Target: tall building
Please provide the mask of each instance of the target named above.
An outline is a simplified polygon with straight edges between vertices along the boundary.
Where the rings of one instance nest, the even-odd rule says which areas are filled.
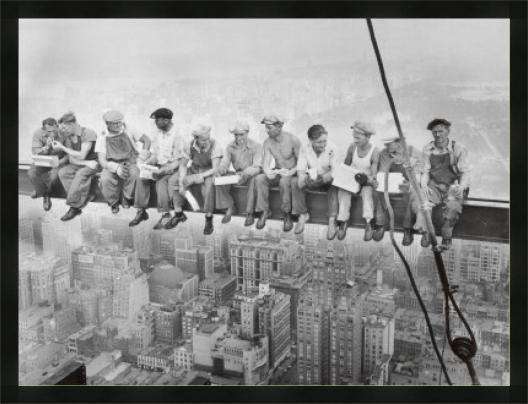
[[[290,328],[290,296],[286,294],[271,289],[271,293],[265,295],[259,298],[258,305],[258,330],[260,334],[267,335],[269,342],[269,363],[270,367],[276,367],[290,352],[291,337]]]
[[[323,378],[323,366],[322,362],[323,346],[323,339],[326,339],[327,344],[329,328],[326,326],[329,324],[323,324],[328,317],[324,308],[318,304],[313,294],[308,292],[301,294],[298,305],[297,312],[297,348],[298,356],[297,360],[298,378],[300,385],[325,384]]]
[[[181,338],[182,334],[182,305],[175,305],[167,306],[151,303],[151,305],[154,309],[155,339],[157,343],[162,343],[171,345],[175,344],[177,340]]]
[[[82,245],[82,235],[79,221],[73,221],[63,222],[54,220],[53,222],[49,221],[42,221],[43,252],[53,254],[64,259],[68,264],[71,268],[72,260],[72,251],[76,248]]]
[[[199,295],[209,297],[216,305],[227,305],[232,300],[236,290],[236,278],[228,273],[221,273],[223,274],[214,273],[211,277],[207,278],[199,283]]]
[[[187,250],[191,249],[193,239],[186,231],[163,231],[161,232],[153,232],[151,236],[151,254],[162,257],[172,264],[176,264],[176,250]]]
[[[113,242],[120,245],[124,248],[128,248],[132,249],[134,246],[132,231],[132,227],[128,227],[128,220],[122,218],[111,216],[102,216],[101,219],[101,227],[104,229],[111,230],[112,232]]]
[[[133,319],[144,305],[149,304],[149,289],[146,275],[144,274],[138,276],[130,274],[123,274],[114,278],[113,285],[113,316],[123,318]]]
[[[318,244],[312,260],[312,287],[319,303],[327,307],[333,306],[336,298],[347,286],[347,281],[351,279],[350,266],[346,251],[343,243],[329,242],[325,240],[321,240]]]
[[[330,384],[361,384],[361,350],[362,322],[361,318],[362,306],[360,298],[355,291],[347,290],[344,294],[339,297],[337,305],[331,309],[329,325],[330,326],[329,341],[330,352],[329,359],[329,368]]]
[[[363,343],[363,375],[366,379],[371,376],[381,362],[385,362],[384,358],[387,354],[390,358],[394,353],[395,325],[394,318],[373,315],[367,317],[364,324]],[[384,384],[388,383],[388,373],[384,372],[385,377]]]
[[[197,369],[209,371],[213,370],[213,359],[212,352],[217,342],[227,331],[227,324],[218,322],[220,323],[212,323],[204,324],[197,329],[193,329],[192,344],[194,356],[194,364]]]
[[[201,281],[212,276],[214,269],[214,264],[213,249],[209,247],[196,246],[198,247],[192,247],[185,249],[176,249],[174,250],[176,266],[186,272],[198,275],[200,281]]]
[[[241,335],[246,338],[253,338],[258,331],[258,294],[255,292],[250,295],[244,296],[242,302],[240,303],[241,319]]]
[[[44,337],[46,341],[62,342],[70,335],[80,330],[81,328],[80,324],[77,322],[75,310],[73,307],[66,307],[56,311],[49,316],[42,319],[43,323]]]
[[[300,273],[302,266],[302,249],[297,242],[291,240],[277,239],[266,239],[249,236],[239,236],[232,239],[230,245],[231,269],[231,274],[237,278],[237,289],[247,293],[253,290],[257,290],[260,282],[265,281],[282,276],[296,276]]]
[[[77,318],[81,325],[85,326],[93,324],[100,324],[112,315],[110,306],[109,313],[104,314],[104,300],[109,298],[111,303],[112,296],[110,291],[103,289],[94,289],[84,287],[80,288],[75,288],[69,291],[67,301],[68,299],[68,304],[75,308],[77,313]]]
[[[25,310],[19,312],[19,340],[22,342],[44,342],[44,336],[43,319],[53,314],[54,309],[53,305],[47,304],[41,304],[32,306]]]
[[[112,289],[114,278],[124,274],[138,275],[142,273],[137,253],[129,248],[123,248],[116,244],[110,244],[112,245],[100,246],[89,245],[80,247],[73,251],[72,256],[73,279],[76,285],[85,285],[94,288]]]
[[[216,366],[213,369],[213,373],[220,376],[226,376],[239,377],[243,380],[245,385],[257,385],[263,383],[266,379],[269,369],[269,357],[268,348],[269,344],[267,336],[257,336],[248,340],[233,336],[228,336],[219,342],[218,347],[213,350],[211,355]]]
[[[19,260],[20,264],[19,269],[19,289],[21,293],[19,297],[22,301],[23,305],[40,303],[46,301],[50,303],[61,303],[65,301],[66,295],[66,290],[70,288],[71,281],[69,268],[64,259],[48,254],[38,255],[30,253],[25,253],[20,255]]]
[[[27,270],[22,270],[20,267],[18,275],[19,279],[18,286],[18,304],[19,310],[24,310],[30,307],[32,303],[32,298],[31,279],[30,277],[31,271]]]
[[[33,220],[28,218],[19,218],[19,254],[27,252],[32,253],[36,252],[35,240],[34,233],[33,224]]]

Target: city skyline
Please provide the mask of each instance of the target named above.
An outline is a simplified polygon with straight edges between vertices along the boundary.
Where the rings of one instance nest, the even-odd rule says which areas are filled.
[[[439,369],[425,330],[425,323],[400,262],[387,239],[379,243],[364,243],[360,229],[351,229],[344,242],[321,240],[326,227],[310,224],[302,236],[282,232],[278,221],[272,221],[261,231],[242,227],[241,218],[233,217],[233,223],[218,226],[213,236],[204,236],[194,224],[201,216],[190,212],[188,222],[174,230],[152,230],[155,218],[132,229],[126,224],[132,211],[123,211],[113,218],[104,204],[88,207],[80,218],[63,230],[68,241],[45,242],[46,235],[59,220],[60,200],[55,200],[52,212],[41,212],[39,202],[20,196],[19,354],[21,384],[41,384],[50,368],[69,369],[83,361],[88,384],[166,384],[189,385],[205,379],[214,385],[245,384],[353,384],[438,384]],[[508,246],[500,244],[454,240],[452,251],[444,257],[450,280],[460,286],[457,298],[480,344],[475,366],[483,384],[496,385],[508,384],[509,342]],[[429,311],[439,344],[443,321],[441,300],[431,252],[415,243],[404,250]],[[444,357],[455,384],[470,384],[464,365],[448,352]],[[31,372],[26,358],[38,357],[39,367]],[[464,329],[455,321],[452,326],[456,333]]]

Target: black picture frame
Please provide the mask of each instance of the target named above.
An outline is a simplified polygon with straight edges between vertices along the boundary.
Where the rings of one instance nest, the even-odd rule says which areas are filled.
[[[1,159],[2,179],[1,262],[2,329],[1,384],[2,402],[207,402],[311,402],[472,402],[527,402],[527,340],[526,311],[527,307],[526,278],[526,216],[527,204],[526,195],[527,105],[526,98],[527,46],[527,2],[477,1],[445,2],[394,1],[356,2],[346,1],[316,2],[284,1],[280,2],[252,1],[147,2],[135,1],[70,1],[2,1],[2,88]],[[18,198],[17,194],[18,132],[18,114],[18,18],[160,18],[170,18],[408,18],[510,18],[511,92],[511,215],[510,229],[511,273],[511,385],[507,387],[396,387],[340,386],[200,387],[194,386],[142,387],[79,387],[75,386],[53,387],[18,387],[17,291],[18,245],[17,234]]]

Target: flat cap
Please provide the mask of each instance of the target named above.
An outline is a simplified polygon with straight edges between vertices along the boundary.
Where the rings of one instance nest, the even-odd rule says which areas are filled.
[[[285,122],[284,118],[281,117],[275,114],[271,114],[264,116],[264,117],[261,122],[263,124],[270,124],[283,123]]]
[[[58,123],[65,123],[72,122],[76,122],[76,118],[74,113],[70,111],[62,115],[60,119],[59,118]]]
[[[250,129],[249,125],[246,121],[238,120],[231,126],[229,130],[231,133],[240,132],[249,132],[249,128]]]
[[[400,137],[396,135],[397,136],[393,136],[384,138],[381,139],[382,143],[387,144],[400,140]]]
[[[448,121],[448,120],[441,118],[435,118],[427,125],[427,129],[431,131],[433,127],[437,125],[443,125],[449,128],[451,126],[451,122]]]
[[[212,128],[210,126],[202,124],[198,124],[193,130],[192,132],[192,136],[205,136],[210,134]]]
[[[105,122],[114,122],[121,121],[124,119],[124,115],[120,112],[116,110],[110,110],[106,112],[105,112],[102,117]]]
[[[371,125],[365,122],[361,121],[357,120],[359,121],[355,121],[351,128],[363,134],[369,135],[373,135],[377,132],[373,129]]]
[[[151,119],[163,118],[168,119],[172,119],[173,115],[173,113],[170,109],[166,108],[159,108],[153,112],[150,116]]]

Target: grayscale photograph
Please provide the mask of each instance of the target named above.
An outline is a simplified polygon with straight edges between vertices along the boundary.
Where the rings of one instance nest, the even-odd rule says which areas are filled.
[[[339,385],[412,386],[510,386],[510,21],[504,19],[53,19],[19,19],[18,282],[18,381],[21,386],[57,385],[120,386],[296,386]]]

